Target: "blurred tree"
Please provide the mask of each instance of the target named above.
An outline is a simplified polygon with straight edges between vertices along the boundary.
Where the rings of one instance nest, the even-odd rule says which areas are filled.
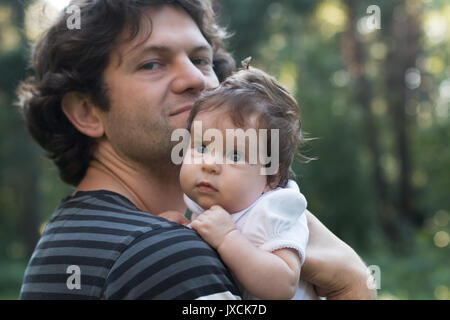
[[[7,203],[8,213],[4,212],[2,219],[12,219],[16,221],[15,225],[21,231],[17,234],[14,230],[3,230],[6,236],[12,238],[5,241],[10,244],[15,242],[24,244],[24,252],[8,252],[11,256],[20,257],[24,254],[28,257],[34,249],[39,237],[39,228],[41,216],[41,195],[38,187],[40,172],[40,151],[31,140],[27,134],[20,115],[13,105],[16,100],[15,91],[18,84],[25,76],[25,71],[28,65],[28,51],[27,40],[23,31],[24,27],[24,11],[29,1],[2,0],[0,4],[8,17],[7,23],[4,23],[2,32],[2,48],[0,48],[0,69],[3,73],[0,84],[0,89],[7,94],[1,107],[8,109],[0,120],[0,125],[3,137],[8,136],[14,138],[3,142],[2,149],[1,168],[2,186],[11,192],[1,194],[0,201]],[[15,45],[4,46],[8,37],[18,37]],[[12,247],[14,251],[21,247]]]
[[[390,236],[393,242],[399,240],[398,223],[396,216],[396,211],[388,205],[389,201],[388,196],[388,185],[385,180],[381,162],[381,148],[379,142],[379,130],[376,124],[375,117],[372,111],[372,101],[374,100],[373,87],[365,72],[365,67],[367,63],[367,55],[359,38],[358,25],[359,20],[358,16],[361,11],[361,1],[351,0],[345,0],[348,18],[346,30],[342,37],[342,44],[341,48],[343,56],[346,60],[348,71],[355,83],[354,98],[356,103],[362,108],[364,116],[364,131],[369,149],[371,154],[374,186],[378,220],[386,235]]]
[[[281,14],[281,10],[284,12],[293,12],[299,14],[306,14],[312,11],[318,2],[314,0],[284,0],[280,1],[266,0],[221,0],[216,2],[220,13],[221,24],[229,28],[232,32],[233,37],[229,44],[230,49],[233,53],[238,62],[254,53],[258,47],[262,42],[266,42],[273,32],[270,28],[271,16]]]
[[[390,22],[384,35],[388,44],[389,50],[386,60],[386,99],[389,103],[389,107],[392,118],[392,128],[396,138],[396,146],[398,161],[400,165],[400,172],[398,184],[398,199],[396,203],[398,207],[398,211],[405,223],[409,223],[416,228],[423,224],[423,219],[413,201],[414,193],[411,183],[412,161],[410,150],[411,121],[407,114],[407,107],[411,94],[411,89],[416,89],[420,84],[419,80],[420,72],[417,68],[417,62],[421,49],[421,17],[423,8],[418,0],[405,0],[398,3],[393,9]]]

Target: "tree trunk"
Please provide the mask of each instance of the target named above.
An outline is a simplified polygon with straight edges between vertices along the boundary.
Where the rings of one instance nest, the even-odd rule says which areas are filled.
[[[394,242],[398,240],[397,224],[396,213],[389,204],[388,195],[388,186],[383,175],[381,163],[381,150],[378,139],[379,135],[378,129],[371,108],[371,104],[373,97],[373,93],[371,84],[364,72],[365,58],[363,49],[357,34],[357,26],[358,18],[355,11],[358,6],[358,2],[354,0],[346,0],[348,16],[348,25],[341,42],[343,54],[347,62],[348,70],[351,76],[355,81],[355,99],[357,103],[363,110],[365,135],[371,155],[373,166],[373,174],[372,172],[377,208],[377,219],[384,233]]]
[[[406,8],[406,0],[399,5],[395,9],[388,32],[390,36],[390,41],[389,45],[390,51],[386,60],[386,88],[393,128],[396,136],[397,154],[399,166],[398,195],[397,205],[399,213],[403,219],[414,227],[420,226],[423,222],[421,217],[413,204],[413,189],[411,183],[411,176],[412,166],[410,154],[409,139],[409,131],[411,127],[410,119],[406,112],[406,108],[409,98],[414,92],[405,85],[405,76],[409,68],[414,68],[420,52],[420,41],[421,37],[420,18],[420,8],[415,12],[408,11]],[[410,6],[412,1],[408,0]]]

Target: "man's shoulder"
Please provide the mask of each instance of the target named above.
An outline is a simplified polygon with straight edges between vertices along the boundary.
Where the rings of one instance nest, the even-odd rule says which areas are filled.
[[[88,217],[95,214],[96,219],[102,221],[102,227],[120,229],[124,236],[121,240],[121,247],[105,278],[102,296],[106,299],[193,299],[203,297],[220,297],[224,299],[237,299],[239,295],[230,273],[221,261],[217,253],[194,231],[181,225],[139,210],[127,199],[119,195],[108,192],[96,192],[92,193],[81,193],[76,200],[72,199],[63,202],[59,209],[63,211],[55,217],[53,224],[59,219],[69,219],[91,219]]]
[[[125,197],[110,191],[92,191],[77,193],[75,197],[70,197],[63,200],[56,210],[45,230],[41,242],[69,237],[76,234],[78,241],[83,240],[87,241],[94,240],[93,245],[100,247],[104,244],[115,254],[113,256],[121,255],[125,252],[134,252],[144,246],[147,253],[151,250],[157,251],[174,243],[183,248],[196,247],[209,248],[195,232],[183,226],[139,209]]]
[[[97,232],[105,235],[134,237],[138,237],[143,233],[162,228],[178,228],[182,230],[183,226],[139,209],[130,201],[124,197],[116,193],[109,191],[95,191],[79,192],[74,196],[63,199],[54,212],[47,226],[53,230],[77,232]]]
[[[195,231],[184,227],[178,228],[165,227],[146,232],[135,239],[121,254],[112,267],[107,277],[104,294],[106,299],[195,299],[199,297],[221,293],[225,293],[237,296],[239,295],[233,282],[231,275],[214,250],[206,243],[200,237]]]
[[[22,290],[21,298],[56,298],[66,295],[74,298],[76,293],[81,297],[90,297],[112,299],[154,299],[194,298],[223,292],[237,294],[228,272],[214,251],[193,231],[183,226],[141,211],[125,198],[109,192],[86,192],[63,200],[55,212],[37,246],[27,269]],[[60,280],[67,278],[66,270],[69,265],[75,265],[80,267],[82,285],[80,290],[68,291],[65,282]],[[59,281],[50,281],[48,274]]]

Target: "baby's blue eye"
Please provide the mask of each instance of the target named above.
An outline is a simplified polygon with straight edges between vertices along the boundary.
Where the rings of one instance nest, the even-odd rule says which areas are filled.
[[[229,159],[236,163],[242,161],[243,159],[243,157],[241,153],[237,151],[233,151],[228,154],[228,159]]]
[[[197,147],[197,152],[202,153],[202,154],[206,153],[207,149],[207,148],[206,146],[202,144],[202,145]]]

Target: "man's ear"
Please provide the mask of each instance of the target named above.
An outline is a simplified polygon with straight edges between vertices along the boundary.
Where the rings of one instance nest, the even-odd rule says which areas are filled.
[[[100,110],[94,106],[90,99],[86,95],[76,92],[70,92],[65,94],[61,103],[63,112],[69,120],[79,131],[87,136],[94,138],[101,138],[104,134],[104,127],[99,114]]]

